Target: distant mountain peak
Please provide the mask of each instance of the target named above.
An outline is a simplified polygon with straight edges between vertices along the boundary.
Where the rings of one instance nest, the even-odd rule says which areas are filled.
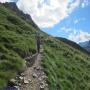
[[[90,52],[90,40],[87,41],[79,43],[80,46],[84,48],[88,51]]]
[[[82,52],[86,53],[90,55],[90,52],[89,52],[84,48],[80,45],[79,45],[76,43],[72,41],[65,38],[59,37],[55,37],[58,39],[71,46],[76,49],[80,50]],[[89,43],[89,45],[90,45],[90,44]]]

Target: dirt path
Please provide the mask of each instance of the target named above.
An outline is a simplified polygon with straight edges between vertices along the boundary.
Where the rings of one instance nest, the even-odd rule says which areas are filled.
[[[47,78],[44,72],[43,73],[43,68],[41,66],[42,54],[38,54],[37,58],[33,66],[32,67],[28,67],[26,71],[23,73],[24,77],[24,84],[21,85],[20,90],[48,90],[48,85],[46,83],[46,78]]]
[[[39,41],[39,44],[37,41],[37,47],[39,46],[39,48],[37,48],[37,51],[37,52],[41,51],[40,52],[37,56],[37,53],[36,56],[34,56],[38,58],[34,58],[35,63],[33,65],[33,62],[31,67],[30,68],[27,64],[27,67],[25,71],[19,75],[17,75],[15,79],[11,79],[10,82],[14,84],[14,86],[10,86],[12,85],[6,87],[6,89],[4,90],[50,90],[48,88],[48,84],[46,82],[47,77],[46,76],[42,67],[41,66],[42,55],[43,56],[42,54],[43,50],[42,44],[41,46]],[[28,57],[25,59],[29,58],[29,60],[30,60],[30,57]],[[32,63],[27,63],[30,64]],[[32,61],[30,61],[28,61],[30,62]],[[40,38],[39,39],[40,41]]]

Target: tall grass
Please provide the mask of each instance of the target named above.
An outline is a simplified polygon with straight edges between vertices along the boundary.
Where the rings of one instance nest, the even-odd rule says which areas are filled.
[[[44,55],[42,63],[42,67],[43,66],[46,73],[48,77],[47,81],[49,85],[49,90],[90,90],[90,57],[87,55],[77,50],[66,44],[62,42],[57,40],[55,42],[55,39],[48,39],[44,44]]]
[[[35,35],[36,29],[29,23],[28,23],[18,16],[17,17],[16,13],[11,10],[6,8],[2,5],[0,3],[0,90],[7,85],[7,83],[11,78],[15,77],[17,73],[22,71],[25,66],[26,63],[25,62],[24,58],[33,54],[36,53],[35,39]]]

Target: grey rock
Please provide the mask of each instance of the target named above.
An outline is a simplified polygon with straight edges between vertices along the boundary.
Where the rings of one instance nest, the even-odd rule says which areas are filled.
[[[28,80],[24,79],[24,84],[28,84],[30,82]]]
[[[15,79],[11,79],[10,81],[11,83],[15,83],[17,81]]]
[[[19,86],[13,86],[18,90],[20,90]]]
[[[21,86],[21,83],[18,83],[18,86]]]
[[[41,85],[40,88],[40,90],[44,90],[44,86]]]
[[[34,73],[33,76],[33,78],[37,78],[38,77],[36,73]]]
[[[44,85],[44,82],[40,82],[40,85]]]
[[[38,67],[34,66],[34,70],[35,69]]]
[[[37,67],[36,70],[41,70],[41,68],[39,67]]]
[[[41,76],[40,78],[38,78],[39,81],[43,81],[42,80]]]
[[[25,79],[21,76],[18,78],[21,80]]]
[[[27,80],[30,82],[33,80],[29,79]]]
[[[25,76],[25,74],[23,73],[21,73],[21,76]]]

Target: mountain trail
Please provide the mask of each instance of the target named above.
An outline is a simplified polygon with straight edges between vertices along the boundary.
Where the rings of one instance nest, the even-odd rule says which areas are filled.
[[[29,67],[25,70],[25,72],[23,72],[23,75],[24,75],[24,83],[21,85],[20,90],[50,90],[48,89],[48,84],[46,83],[46,78],[47,78],[43,70],[42,66],[41,67],[42,53],[40,53],[37,55],[37,59],[35,61],[34,65],[32,67]],[[40,52],[42,52],[41,50]],[[42,50],[42,49],[41,49]]]
[[[37,40],[37,49],[38,53],[37,53],[31,57],[26,57],[25,59],[27,63],[27,66],[24,72],[20,73],[20,75],[16,75],[18,76],[14,79],[10,79],[12,80],[9,82],[14,83],[14,86],[10,86],[6,87],[6,89],[4,90],[49,90],[48,87],[47,81],[46,83],[47,78],[46,73],[45,75],[44,70],[42,66],[41,65],[41,61],[43,56],[42,52],[43,54],[43,44],[42,46],[39,42],[38,44],[39,40],[38,38]]]

